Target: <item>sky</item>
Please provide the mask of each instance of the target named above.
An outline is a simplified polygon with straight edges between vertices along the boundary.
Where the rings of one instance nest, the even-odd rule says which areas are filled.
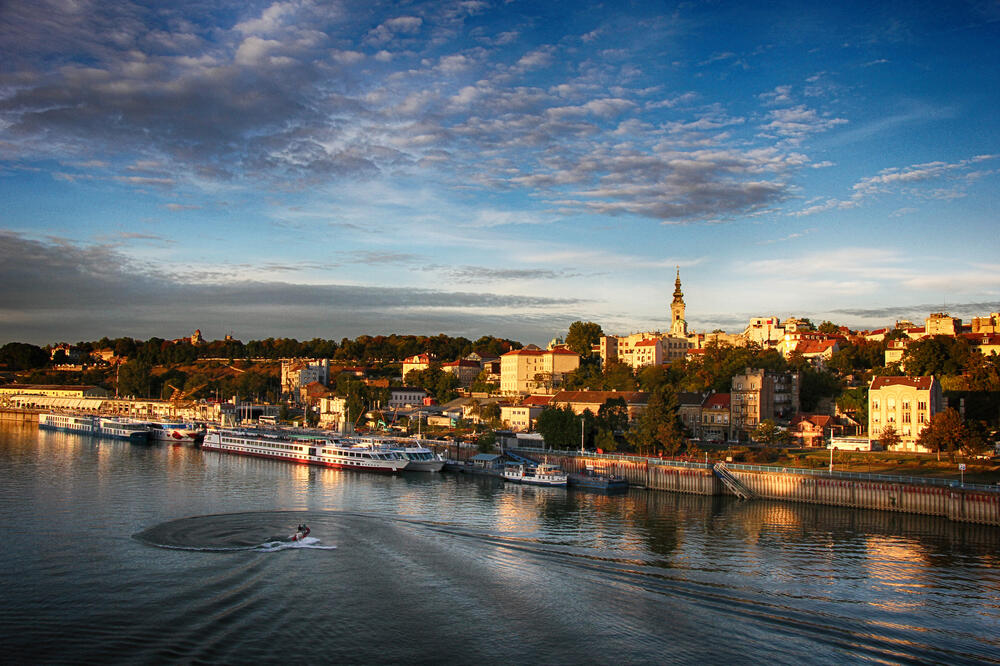
[[[16,0],[0,3],[0,340],[45,344],[113,337],[181,337],[199,328],[207,339],[352,338],[362,334],[493,335],[542,345],[578,320],[598,322],[610,334],[668,329],[675,272],[681,273],[689,330],[739,332],[754,316],[805,317],[870,330],[941,311],[965,318],[1000,311],[1000,65],[1000,2],[803,2],[332,2]]]

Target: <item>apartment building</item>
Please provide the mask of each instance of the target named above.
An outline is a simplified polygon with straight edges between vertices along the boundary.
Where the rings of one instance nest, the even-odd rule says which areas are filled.
[[[329,359],[289,359],[282,360],[281,371],[281,382],[282,392],[297,400],[300,395],[300,389],[313,382],[319,382],[325,386],[329,385],[330,375]]]
[[[788,422],[799,410],[799,372],[774,372],[761,369],[747,368],[744,373],[735,375],[731,383],[731,415],[730,419],[731,439],[746,440],[763,420],[771,419],[777,422]]]
[[[467,359],[460,359],[455,361],[441,364],[442,371],[450,373],[456,376],[460,387],[465,388],[469,388],[479,375],[482,369],[480,363]]]
[[[424,370],[428,369],[431,363],[436,360],[436,355],[429,353],[421,353],[405,358],[402,364],[402,376],[404,379],[409,372]]]
[[[563,346],[557,346],[545,351],[532,344],[522,349],[510,351],[501,356],[500,381],[500,391],[507,395],[538,393],[550,393],[562,384],[565,375],[579,368],[580,356]]]
[[[714,393],[706,398],[700,408],[700,422],[696,437],[711,441],[721,442],[729,439],[731,430],[730,425],[731,393]]]
[[[923,447],[918,446],[916,442],[923,429],[927,426],[934,415],[943,409],[943,400],[941,386],[933,376],[921,377],[884,376],[873,378],[869,388],[869,417],[868,432],[870,441],[878,439],[883,431],[891,425],[900,437],[900,443],[894,450],[918,452],[929,452]]]

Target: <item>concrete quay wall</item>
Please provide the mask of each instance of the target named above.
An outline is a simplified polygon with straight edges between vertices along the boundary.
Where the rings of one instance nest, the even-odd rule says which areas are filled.
[[[21,410],[5,408],[0,408],[0,421],[10,421],[19,422],[38,423],[38,412],[36,411]]]
[[[598,460],[580,456],[565,456],[557,454],[545,456],[550,463],[559,465],[563,470],[572,473],[585,473],[588,464],[606,474],[613,474],[626,478],[630,485],[644,487],[648,489],[704,495],[716,495],[722,493],[722,486],[710,469],[678,467],[654,461],[622,459],[618,460],[603,458]]]
[[[952,520],[1000,526],[1000,493],[956,487],[849,479],[826,478],[773,472],[750,472],[730,468],[729,472],[738,479],[749,489],[762,498],[909,513],[947,517]]]
[[[816,504],[945,517],[954,521],[1000,526],[1000,492],[957,487],[888,481],[831,478],[774,471],[746,471],[729,467],[729,472],[759,498]],[[656,490],[703,495],[732,495],[708,466],[671,466],[669,461],[630,459],[616,459],[606,456],[591,458],[584,455],[546,452],[545,459],[569,472],[582,473],[589,465],[604,473],[619,475],[627,479],[631,485]]]

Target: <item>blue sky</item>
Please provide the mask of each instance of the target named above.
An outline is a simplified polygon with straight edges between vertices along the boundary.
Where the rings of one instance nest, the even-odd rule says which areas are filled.
[[[578,319],[596,321],[612,334],[666,328],[676,266],[680,266],[690,329],[740,331],[750,316],[802,316],[871,329],[940,310],[964,317],[1000,310],[997,210],[1000,179],[1000,2],[790,3],[376,2],[110,2],[68,1],[0,4],[0,339],[44,343],[122,335],[176,337],[199,327],[206,336],[332,338],[385,333],[495,335],[544,344]]]

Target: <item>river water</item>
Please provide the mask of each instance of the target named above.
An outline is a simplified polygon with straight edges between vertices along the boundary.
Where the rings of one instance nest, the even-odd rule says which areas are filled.
[[[690,496],[633,489],[623,495],[505,485],[498,480],[462,475],[405,473],[394,477],[336,471],[167,445],[133,445],[0,423],[0,594],[0,644],[5,663],[480,663],[549,664],[687,663],[1000,662],[1000,528],[949,523],[936,518],[785,503]],[[305,521],[313,532],[301,545],[279,542]]]

